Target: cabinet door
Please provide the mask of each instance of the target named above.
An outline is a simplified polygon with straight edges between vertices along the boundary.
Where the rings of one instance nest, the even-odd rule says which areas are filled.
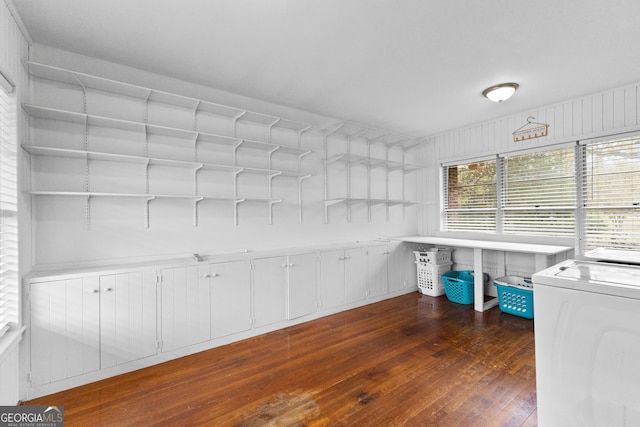
[[[211,296],[211,337],[216,338],[251,329],[251,296],[250,265],[248,261],[236,261],[210,264],[209,269]]]
[[[415,256],[413,252],[415,248],[405,243],[401,247],[404,252],[404,256],[403,257],[405,264],[404,270],[405,274],[405,288],[413,289],[414,287],[417,291],[418,286],[417,273],[417,267],[415,263]]]
[[[389,257],[389,253],[387,245],[373,246],[368,248],[368,265],[367,272],[368,276],[367,287],[367,291],[369,298],[388,294],[388,271],[387,262]]]
[[[345,304],[345,255],[343,250],[334,250],[332,251],[325,251],[320,253],[320,307],[325,310],[343,305]]]
[[[354,248],[345,250],[345,291],[346,303],[351,303],[361,301],[365,299],[367,294],[367,252],[366,248]]]
[[[210,327],[211,323],[210,316],[210,290],[209,279],[201,277],[208,272],[208,267],[195,265],[186,267],[169,268],[161,270],[161,302],[162,350],[167,351],[209,340],[211,335]]]
[[[287,316],[287,292],[286,275],[287,261],[286,257],[259,258],[254,260],[253,278],[254,308],[255,326],[259,327],[286,320]]]
[[[292,319],[310,314],[316,311],[317,305],[316,285],[317,263],[317,258],[315,253],[293,255],[288,257],[288,319]]]
[[[416,269],[413,261],[415,258],[412,252],[408,252],[402,243],[392,243],[388,245],[388,280],[389,292],[399,291],[407,287],[407,277],[411,274],[416,275]],[[409,261],[405,258],[410,255]],[[409,265],[408,261],[412,263]]]
[[[30,322],[31,380],[33,386],[45,384],[94,371],[100,369],[99,312],[100,297],[99,288],[99,278],[91,277],[30,284]]]
[[[157,305],[156,296],[156,284],[155,269],[135,272],[100,276],[100,328],[101,350],[101,369],[135,360],[156,354],[156,309]]]

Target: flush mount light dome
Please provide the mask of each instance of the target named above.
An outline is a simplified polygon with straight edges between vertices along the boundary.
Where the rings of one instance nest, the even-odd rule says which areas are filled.
[[[520,86],[516,83],[503,83],[496,85],[492,86],[486,89],[482,92],[483,96],[494,102],[502,102],[510,98]]]

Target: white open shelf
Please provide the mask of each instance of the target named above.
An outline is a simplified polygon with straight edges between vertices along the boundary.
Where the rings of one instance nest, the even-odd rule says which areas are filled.
[[[295,131],[302,131],[308,128],[308,124],[248,110],[175,94],[146,87],[135,85],[47,65],[30,61],[26,61],[27,69],[32,76],[57,81],[68,84],[140,99],[150,102],[156,102],[192,110],[196,112],[205,112],[229,118],[239,117],[239,120],[265,125],[271,125],[277,128],[287,129]]]
[[[405,162],[405,153],[421,144],[414,138],[347,123],[340,123],[331,128],[324,131],[324,189],[325,201],[324,205],[325,223],[329,223],[329,207],[341,204],[346,205],[347,213],[347,221],[351,222],[351,206],[365,204],[368,210],[368,218],[371,222],[371,207],[377,205],[386,205],[386,218],[389,222],[389,208],[393,206],[403,206],[403,218],[405,213],[404,208],[419,205],[419,202],[405,199],[405,174],[421,169],[420,166]],[[329,165],[340,162],[346,165],[346,182],[347,196],[339,198],[330,198],[329,183]],[[368,198],[357,198],[351,197],[351,167],[365,165],[367,176],[367,192]],[[371,171],[377,168],[384,168],[386,173],[384,185],[387,198],[382,199],[370,197],[372,185],[371,180]],[[402,200],[397,200],[389,198],[390,190],[390,184],[389,173],[395,171],[403,171],[401,186]],[[346,151],[329,157],[328,142],[331,136],[339,136],[346,141],[347,147]],[[367,145],[367,155],[358,155],[351,152],[352,141],[358,139],[365,141]],[[386,158],[382,159],[371,156],[371,147],[375,144],[382,144],[385,149]],[[389,151],[398,148],[402,153],[402,162],[389,160]]]
[[[295,154],[309,154],[311,151],[302,148],[269,142],[259,141],[191,130],[112,118],[81,113],[60,109],[30,105],[23,105],[23,109],[32,117],[101,127],[106,127],[152,135],[161,135],[185,139],[185,141],[197,141],[224,144],[241,147],[249,147],[267,150],[276,150],[280,152]]]
[[[422,168],[415,165],[381,159],[377,158],[358,155],[342,153],[329,157],[327,160],[329,164],[337,162],[353,165],[364,165],[373,168],[383,167],[391,171],[396,170],[400,170],[406,172],[406,173],[415,171]]]
[[[31,154],[36,155],[58,157],[83,159],[122,162],[139,164],[144,165],[154,165],[174,167],[192,168],[193,169],[200,168],[241,173],[250,173],[287,177],[303,177],[312,175],[297,172],[281,170],[259,168],[238,166],[169,159],[128,155],[91,151],[58,148],[38,146],[33,146],[23,145],[22,148]]]
[[[270,115],[184,96],[28,61],[26,65],[31,76],[75,86],[83,90],[83,112],[37,105],[23,105],[24,111],[32,118],[84,125],[84,150],[39,145],[38,140],[23,146],[24,150],[35,156],[81,159],[86,162],[84,181],[85,191],[41,191],[35,188],[26,193],[37,196],[86,197],[87,228],[90,228],[90,199],[97,197],[124,198],[137,198],[145,200],[145,225],[149,227],[149,203],[156,199],[190,200],[194,205],[194,226],[198,221],[198,202],[205,200],[227,201],[234,204],[234,224],[238,225],[238,205],[247,202],[267,203],[269,207],[269,225],[273,218],[273,205],[281,203],[282,199],[272,197],[272,184],[275,177],[289,177],[297,179],[299,221],[302,222],[302,182],[313,175],[301,171],[301,160],[313,151],[301,147],[301,135],[310,129],[311,125]],[[136,193],[91,191],[90,161],[107,161],[140,164],[144,169],[146,192]],[[89,150],[89,130],[92,126],[140,133],[145,145],[144,156],[101,151]],[[132,98],[116,102],[140,102],[145,112],[143,122],[87,113],[87,89]],[[149,166],[160,166],[192,169],[193,194],[152,194],[149,190]],[[192,127],[169,126],[148,122],[148,107],[151,102],[192,111],[194,122]],[[192,160],[148,156],[151,137],[159,135],[184,140],[184,147],[193,151]],[[226,171],[233,175],[233,187],[228,189],[232,196],[198,194],[200,170]],[[231,147],[232,164],[198,161],[198,145],[209,143]],[[238,178],[242,174],[253,174],[264,175],[268,197],[244,197],[239,189]],[[231,135],[200,131],[197,125],[198,113],[206,113],[228,120],[233,125]],[[239,152],[243,148],[259,149],[265,152],[268,167],[244,166],[239,160]],[[260,140],[238,137],[236,131],[238,122],[247,122],[259,125],[268,131],[268,140]],[[297,171],[271,167],[274,154],[292,155],[297,162]],[[297,146],[272,141],[273,129],[281,129],[297,133]]]

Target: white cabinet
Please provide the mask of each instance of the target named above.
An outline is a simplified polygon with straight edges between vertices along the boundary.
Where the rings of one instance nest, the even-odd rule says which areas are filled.
[[[344,251],[344,279],[345,299],[347,304],[364,300],[367,295],[367,248],[352,248]]]
[[[321,252],[320,285],[320,299],[321,305],[324,310],[363,300],[367,297],[367,255],[366,248],[351,248],[345,249],[326,251]]]
[[[209,264],[207,270],[210,286],[210,298],[211,312],[210,321],[211,339],[233,334],[251,329],[251,297],[250,264],[249,260],[241,260]]]
[[[303,316],[315,312],[316,308],[316,255],[311,253],[286,256],[254,259],[253,263],[254,267],[253,271],[254,305],[255,326],[259,327]]]
[[[249,261],[240,261],[200,264],[182,267],[161,269],[161,297],[162,351],[166,352],[246,330],[251,329],[251,313],[250,268]]]
[[[116,273],[100,272],[31,278],[27,294],[29,327],[30,388],[28,392],[31,398],[143,366],[261,333],[263,327],[282,327],[295,323],[296,319],[321,317],[337,310],[353,308],[415,286],[415,267],[411,250],[400,244],[377,242],[366,245],[276,256],[223,258],[218,262],[195,262],[184,265],[159,265]]]
[[[316,279],[317,271],[317,256],[314,252],[305,254],[291,255],[287,257],[288,309],[288,319],[293,319],[307,315],[315,312],[317,308],[317,283]]]
[[[275,323],[286,320],[287,312],[287,286],[285,278],[286,264],[286,257],[275,257],[269,258],[253,259],[253,286],[255,327],[259,327]]]
[[[31,382],[33,386],[42,385],[132,361],[156,354],[156,280],[155,269],[134,272],[99,275],[31,283],[29,291],[30,317]]]
[[[367,293],[369,298],[378,297],[386,294],[389,292],[388,275],[390,271],[388,267],[388,261],[390,253],[388,245],[381,245],[379,246],[372,246],[368,248],[368,270]]]
[[[415,257],[413,253],[412,248],[402,243],[390,243],[388,246],[388,274],[389,292],[394,292],[417,287],[417,279],[415,261]]]
[[[211,336],[210,305],[210,291],[209,280],[205,276],[208,272],[207,266],[193,265],[194,266],[179,267],[162,269],[160,273],[161,291],[161,314],[162,348],[164,352],[209,340]]]

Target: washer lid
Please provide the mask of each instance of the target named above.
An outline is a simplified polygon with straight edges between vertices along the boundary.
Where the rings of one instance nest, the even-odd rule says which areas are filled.
[[[575,260],[569,260],[534,275],[534,283],[539,284],[573,289],[604,294],[640,299],[640,266],[636,266]]]
[[[640,268],[633,266],[605,263],[597,263],[580,261],[577,261],[572,265],[560,268],[556,276],[576,279],[589,282],[594,282],[607,283],[613,285],[623,285],[634,286],[640,288]]]

